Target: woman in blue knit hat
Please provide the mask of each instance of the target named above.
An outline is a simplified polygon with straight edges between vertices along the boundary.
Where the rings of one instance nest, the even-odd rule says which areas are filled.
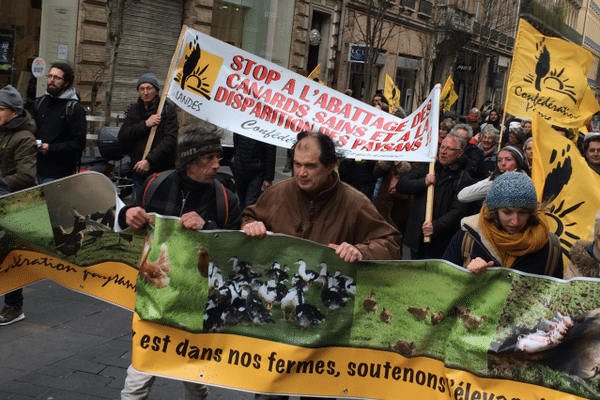
[[[506,172],[493,180],[480,213],[463,219],[458,233],[453,237],[442,258],[455,264],[463,266],[478,275],[484,273],[489,267],[500,266],[534,274],[547,275],[562,278],[563,268],[561,249],[557,237],[549,231],[545,214],[540,210],[534,185],[530,178],[525,174],[517,172]]]

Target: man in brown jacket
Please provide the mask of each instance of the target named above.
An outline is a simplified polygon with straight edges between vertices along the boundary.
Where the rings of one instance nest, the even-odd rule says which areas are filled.
[[[297,141],[292,150],[294,177],[276,184],[264,192],[255,204],[246,208],[242,213],[242,229],[248,236],[264,237],[268,231],[285,234],[311,240],[334,248],[339,257],[348,263],[363,259],[382,260],[399,258],[401,253],[399,246],[401,234],[384,219],[365,195],[351,186],[341,181],[335,171],[338,161],[333,141],[324,134],[304,131],[298,134]],[[287,396],[264,395],[256,394],[255,400],[287,400]],[[308,400],[317,399],[312,397],[304,397],[300,399]]]
[[[367,197],[350,186],[340,181],[335,169],[338,162],[333,141],[327,136],[321,133],[301,132],[293,149],[294,177],[272,186],[260,197],[255,205],[247,207],[242,214],[242,228],[247,235],[263,237],[269,231],[286,234],[311,240],[335,248],[338,255],[348,263],[363,259],[398,259],[400,254],[398,243],[400,238],[399,232],[384,220]]]

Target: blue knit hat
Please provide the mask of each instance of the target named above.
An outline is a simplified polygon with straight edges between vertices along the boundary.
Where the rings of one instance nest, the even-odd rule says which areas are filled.
[[[138,80],[136,88],[139,89],[139,86],[144,83],[149,83],[154,86],[157,90],[160,90],[159,84],[155,74],[151,73],[144,73]]]
[[[506,207],[515,207],[533,209],[538,205],[537,196],[534,185],[532,181],[527,174],[514,171],[506,172],[494,179],[486,197],[485,202],[489,210],[494,210]]]

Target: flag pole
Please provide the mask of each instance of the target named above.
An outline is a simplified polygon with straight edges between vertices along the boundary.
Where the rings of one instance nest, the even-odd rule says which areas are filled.
[[[177,44],[176,51],[173,56],[163,90],[157,110],[157,114],[161,115],[170,87],[172,81],[172,77],[176,69],[181,47],[182,47],[185,36],[187,29],[187,25],[183,24],[180,35]],[[142,159],[146,159],[152,145],[157,127],[155,124],[151,129],[145,148]]]
[[[426,213],[425,218],[425,222],[428,222],[432,220],[433,209],[434,191],[435,184],[431,184],[433,185],[428,186],[427,190]],[[429,163],[429,174],[435,174],[435,162]],[[424,243],[430,243],[432,237],[428,236],[424,238]]]

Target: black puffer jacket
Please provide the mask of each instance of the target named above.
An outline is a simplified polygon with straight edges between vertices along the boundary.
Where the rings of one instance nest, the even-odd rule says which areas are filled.
[[[175,166],[178,126],[177,115],[175,105],[167,98],[161,114],[161,122],[157,127],[151,149],[146,158],[150,164],[150,169],[148,173],[159,172],[174,168]],[[159,102],[158,96],[148,110],[146,109],[140,97],[136,103],[131,104],[127,112],[126,119],[119,132],[118,137],[119,141],[128,151],[133,165],[142,159],[146,144],[151,128],[146,127],[145,122],[151,115],[156,114]]]
[[[467,215],[470,203],[461,203],[457,198],[457,193],[463,188],[475,182],[465,169],[467,159],[463,156],[449,166],[444,166],[436,161],[435,166],[436,181],[434,192],[432,221],[433,225],[433,234],[431,238],[431,243],[424,248],[422,226],[425,220],[425,215],[427,199],[427,187],[425,183],[425,178],[428,173],[429,163],[422,163],[407,175],[399,179],[396,186],[396,192],[403,194],[414,194],[414,201],[407,225],[404,243],[411,251],[420,253],[427,258],[441,258],[454,233],[459,229],[461,219]]]
[[[244,179],[250,178],[262,172],[264,175],[263,180],[272,182],[274,179],[276,155],[276,146],[261,142],[251,138],[240,135],[236,133],[234,136],[234,159],[232,165],[232,171],[234,171],[235,176]]]

